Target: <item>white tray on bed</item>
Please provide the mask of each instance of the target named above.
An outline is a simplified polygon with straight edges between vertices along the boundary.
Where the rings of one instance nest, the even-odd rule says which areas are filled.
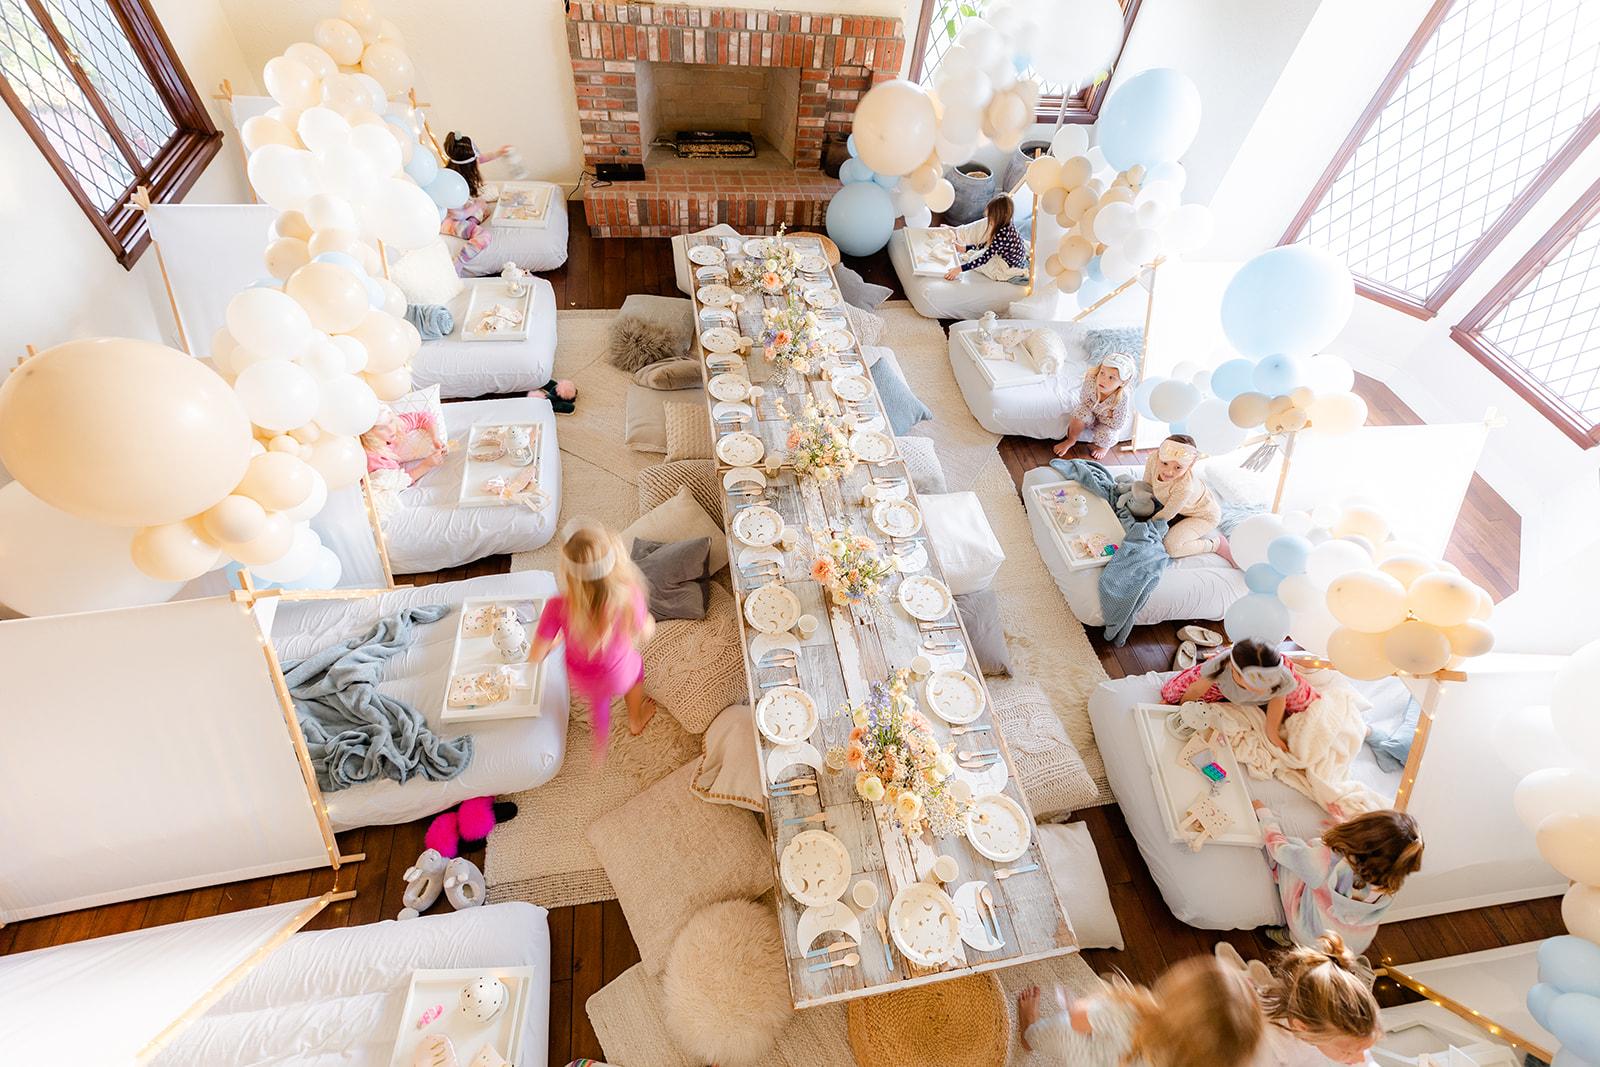
[[[490,478],[497,475],[514,478],[528,470],[539,471],[542,458],[543,426],[536,422],[517,422],[513,423],[482,423],[471,426],[468,433],[467,458],[463,468],[462,484],[458,500],[462,507],[496,506],[525,506],[520,502],[503,499],[496,494],[483,491],[481,487]],[[524,467],[509,463],[509,454],[495,461],[485,462],[473,460],[470,455],[478,445],[484,431],[494,426],[504,427],[507,439],[511,430],[518,427],[528,428],[531,436],[532,461]]]
[[[541,613],[546,601],[528,597],[483,597],[463,599],[456,623],[456,634],[448,678],[453,679],[461,673],[472,673],[503,665],[510,666],[521,675],[510,701],[475,707],[454,707],[449,704],[449,682],[447,686],[442,720],[447,722],[491,720],[538,717],[541,713],[540,698],[544,687],[545,663],[507,664],[493,644],[491,635],[467,637],[464,633],[468,612],[474,608],[501,605],[513,608],[531,603]],[[537,624],[536,620],[524,624],[531,642]]]
[[[1188,840],[1178,828],[1190,806],[1211,787],[1208,780],[1177,760],[1185,744],[1168,733],[1165,727],[1167,716],[1178,709],[1169,705],[1136,704],[1132,710],[1151,771],[1152,781],[1168,836],[1173,843],[1186,844]],[[1227,777],[1214,799],[1218,806],[1235,820],[1227,833],[1208,839],[1205,845],[1226,844],[1259,848],[1265,843],[1259,823],[1255,816],[1247,783],[1230,748],[1219,732],[1217,744],[1213,745],[1214,760],[1226,773]]]
[[[1037,385],[1055,379],[1055,374],[1045,374],[1036,370],[1018,344],[1012,351],[1015,358],[1010,360],[986,358],[980,351],[978,339],[982,330],[975,326],[963,329],[952,328],[951,335],[957,338],[970,359],[992,388],[1009,388],[1028,385]]]
[[[551,195],[554,188],[551,184],[542,182],[522,182],[510,181],[502,183],[491,221],[494,225],[527,228],[547,228],[550,220]]]
[[[466,1067],[486,1042],[492,1044],[508,1062],[514,1065],[520,1061],[523,1025],[536,985],[536,967],[487,967],[483,968],[420,970],[413,973],[404,1007],[391,1063],[392,1067],[413,1067],[417,1047],[425,1036],[440,1034],[451,1040],[459,1064]],[[497,977],[508,986],[509,996],[506,1006],[487,1023],[475,1023],[460,1010],[460,991],[470,980],[485,975]],[[444,1010],[435,1021],[420,1029],[416,1025],[421,1015],[436,1005],[442,1005]]]
[[[525,279],[520,294],[514,296],[507,294],[508,285],[502,281],[494,280],[470,286],[471,293],[460,332],[462,342],[491,342],[528,341],[529,333],[533,286]],[[490,311],[497,305],[503,305],[522,313],[521,326],[480,334],[476,328],[486,312]]]
[[[1102,567],[1112,558],[1105,555],[1085,557],[1075,550],[1073,542],[1079,535],[1098,534],[1105,536],[1111,544],[1120,544],[1124,534],[1121,523],[1108,501],[1087,490],[1081,490],[1090,505],[1087,515],[1071,526],[1066,526],[1051,505],[1050,498],[1056,491],[1065,489],[1070,492],[1081,488],[1075,482],[1063,480],[1032,486],[1032,492],[1055,542],[1070,569],[1074,571]]]
[[[909,228],[905,231],[915,275],[942,278],[950,269],[959,265],[959,256],[955,249],[955,233],[947,228]]]

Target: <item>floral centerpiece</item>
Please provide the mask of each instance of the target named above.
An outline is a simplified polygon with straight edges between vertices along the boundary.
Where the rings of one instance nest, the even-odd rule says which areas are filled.
[[[759,339],[771,369],[769,380],[781,387],[810,373],[812,356],[821,332],[816,315],[805,306],[796,293],[790,292],[783,306],[766,308],[763,312],[763,328]]]
[[[785,443],[788,461],[798,474],[823,481],[849,473],[856,465],[856,458],[849,446],[849,433],[841,421],[821,409],[814,397],[807,395],[798,415],[791,417],[781,398],[775,399],[775,407],[781,417],[790,419],[790,428]]]
[[[835,604],[851,607],[853,613],[865,617],[877,616],[883,611],[885,599],[883,583],[896,570],[893,562],[878,554],[878,545],[872,539],[847,533],[838,535],[813,532],[814,550],[811,576],[827,589]]]
[[[960,832],[960,818],[967,805],[955,798],[949,787],[956,769],[953,744],[941,749],[927,719],[916,710],[907,692],[908,672],[903,669],[892,672],[885,681],[871,683],[868,701],[849,707],[854,726],[846,747],[846,764],[857,772],[857,793],[868,802],[886,804],[907,837],[919,836],[927,826],[938,836],[952,836]]]
[[[780,225],[775,235],[760,242],[761,254],[757,262],[756,279],[761,288],[770,293],[783,293],[793,285],[798,271],[798,254],[784,239],[786,226]]]

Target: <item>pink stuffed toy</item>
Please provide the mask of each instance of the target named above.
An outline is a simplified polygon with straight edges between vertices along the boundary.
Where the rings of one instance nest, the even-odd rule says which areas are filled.
[[[492,797],[479,797],[464,801],[456,807],[438,815],[430,825],[425,835],[425,845],[447,859],[485,847],[489,832],[498,824],[508,821],[517,815],[517,805],[512,802],[495,802]]]

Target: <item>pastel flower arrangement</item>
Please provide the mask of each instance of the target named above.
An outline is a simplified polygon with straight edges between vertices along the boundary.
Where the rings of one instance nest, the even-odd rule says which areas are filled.
[[[849,707],[854,726],[846,746],[846,765],[857,772],[856,790],[867,802],[886,805],[907,837],[918,836],[931,825],[937,835],[956,831],[965,804],[955,798],[948,786],[957,768],[952,745],[941,748],[927,719],[916,710],[908,693],[908,672],[904,668],[891,673],[885,681],[871,683],[868,701]]]
[[[857,459],[849,446],[849,432],[836,416],[836,410],[824,412],[814,397],[807,395],[799,413],[791,417],[781,398],[776,399],[775,406],[780,416],[790,420],[790,428],[785,443],[788,461],[798,474],[822,481],[848,474],[854,467]]]
[[[798,254],[784,240],[786,227],[781,224],[776,234],[762,242],[757,279],[758,284],[769,293],[782,293],[794,283],[798,267]]]
[[[772,368],[769,379],[782,386],[794,377],[803,377],[810,373],[812,353],[821,332],[816,316],[802,304],[796,293],[790,293],[784,306],[763,309],[763,328],[759,339],[766,359]]]
[[[895,564],[878,553],[879,546],[871,538],[847,533],[836,534],[813,531],[813,559],[811,577],[827,589],[836,604],[849,607],[864,616],[875,616],[882,613],[885,603],[884,582],[896,569]]]

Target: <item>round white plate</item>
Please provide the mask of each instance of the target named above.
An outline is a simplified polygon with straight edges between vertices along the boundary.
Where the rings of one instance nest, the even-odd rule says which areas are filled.
[[[805,830],[795,836],[784,849],[780,858],[780,878],[785,888],[796,901],[807,906],[821,906],[837,900],[849,884],[852,864],[849,851],[841,840],[825,830]]]
[[[707,390],[715,399],[732,402],[741,401],[747,396],[751,384],[749,380],[740,375],[729,373],[722,373],[711,378],[707,385]]]
[[[699,317],[702,323],[724,326],[731,329],[737,327],[737,315],[729,309],[710,307],[702,307]]]
[[[727,283],[729,278],[728,271],[720,266],[703,266],[695,269],[695,279],[697,283],[703,285]]]
[[[862,431],[852,434],[849,440],[850,449],[860,461],[871,463],[882,462],[891,458],[894,454],[894,444],[891,438],[879,433]]]
[[[915,535],[922,527],[923,522],[921,513],[913,504],[903,500],[886,500],[875,505],[871,515],[873,523],[883,532],[893,538],[905,538]]]
[[[690,262],[699,265],[712,265],[721,263],[725,260],[725,255],[721,248],[714,245],[696,245],[688,250],[687,256]]]
[[[927,622],[937,621],[948,614],[953,604],[953,599],[947,586],[935,578],[925,575],[912,575],[902,580],[897,593],[898,601],[914,619]]]
[[[716,444],[716,453],[722,461],[734,466],[750,466],[759,462],[765,454],[764,442],[756,435],[742,431],[724,435]]]
[[[785,521],[777,511],[762,503],[741,510],[733,520],[732,531],[736,539],[747,546],[760,548],[775,545],[781,538]]]
[[[924,701],[933,713],[949,724],[966,724],[975,720],[983,713],[985,706],[981,686],[975,678],[961,670],[941,670],[932,674],[925,682],[923,690]]]
[[[804,298],[809,306],[819,309],[830,309],[838,306],[841,299],[838,293],[830,288],[817,287],[805,291]]]
[[[830,379],[830,386],[835,395],[841,399],[852,402],[865,400],[872,395],[872,383],[862,376],[835,376]]]
[[[745,598],[744,613],[747,620],[756,630],[766,634],[777,634],[786,632],[794,626],[801,613],[800,603],[796,595],[780,583],[774,581],[755,590]]]
[[[737,351],[740,346],[740,336],[736,330],[730,327],[718,326],[704,331],[700,337],[701,344],[708,352],[717,353],[731,353]]]
[[[889,907],[888,922],[894,943],[908,960],[923,967],[937,967],[947,962],[956,954],[960,945],[959,919],[954,902],[938,887],[917,881],[907,885],[896,894]]]
[[[743,466],[733,468],[723,474],[723,482],[725,489],[731,489],[736,485],[749,482],[762,486],[766,485],[766,477],[760,469],[752,466]]]
[[[818,710],[812,698],[802,690],[791,686],[781,686],[771,690],[757,703],[756,716],[758,726],[763,736],[776,745],[794,745],[806,740],[815,731],[818,721]]]
[[[814,253],[801,253],[796,258],[797,269],[803,272],[813,274],[821,274],[827,271],[827,261],[825,257]]]
[[[957,766],[955,777],[970,787],[973,796],[1002,791],[1009,779],[1009,773],[1004,760],[981,768],[970,769]]]
[[[743,244],[742,249],[745,255],[752,258],[765,258],[765,248],[768,238],[761,237],[748,239]]]
[[[838,350],[849,350],[855,347],[855,338],[847,331],[840,329],[835,329],[824,333],[821,339],[821,343],[826,346]]]
[[[1003,793],[976,796],[966,814],[966,836],[976,850],[993,861],[1007,863],[1017,860],[1027,851],[1031,840],[1031,822],[1018,804]]]
[[[797,922],[797,936],[803,949],[809,950],[822,934],[838,930],[859,944],[862,936],[860,918],[845,900],[835,900],[825,905],[807,908]]]
[[[701,287],[696,294],[697,298],[702,304],[714,307],[727,307],[734,303],[735,295],[732,289],[722,284],[714,284]]]

